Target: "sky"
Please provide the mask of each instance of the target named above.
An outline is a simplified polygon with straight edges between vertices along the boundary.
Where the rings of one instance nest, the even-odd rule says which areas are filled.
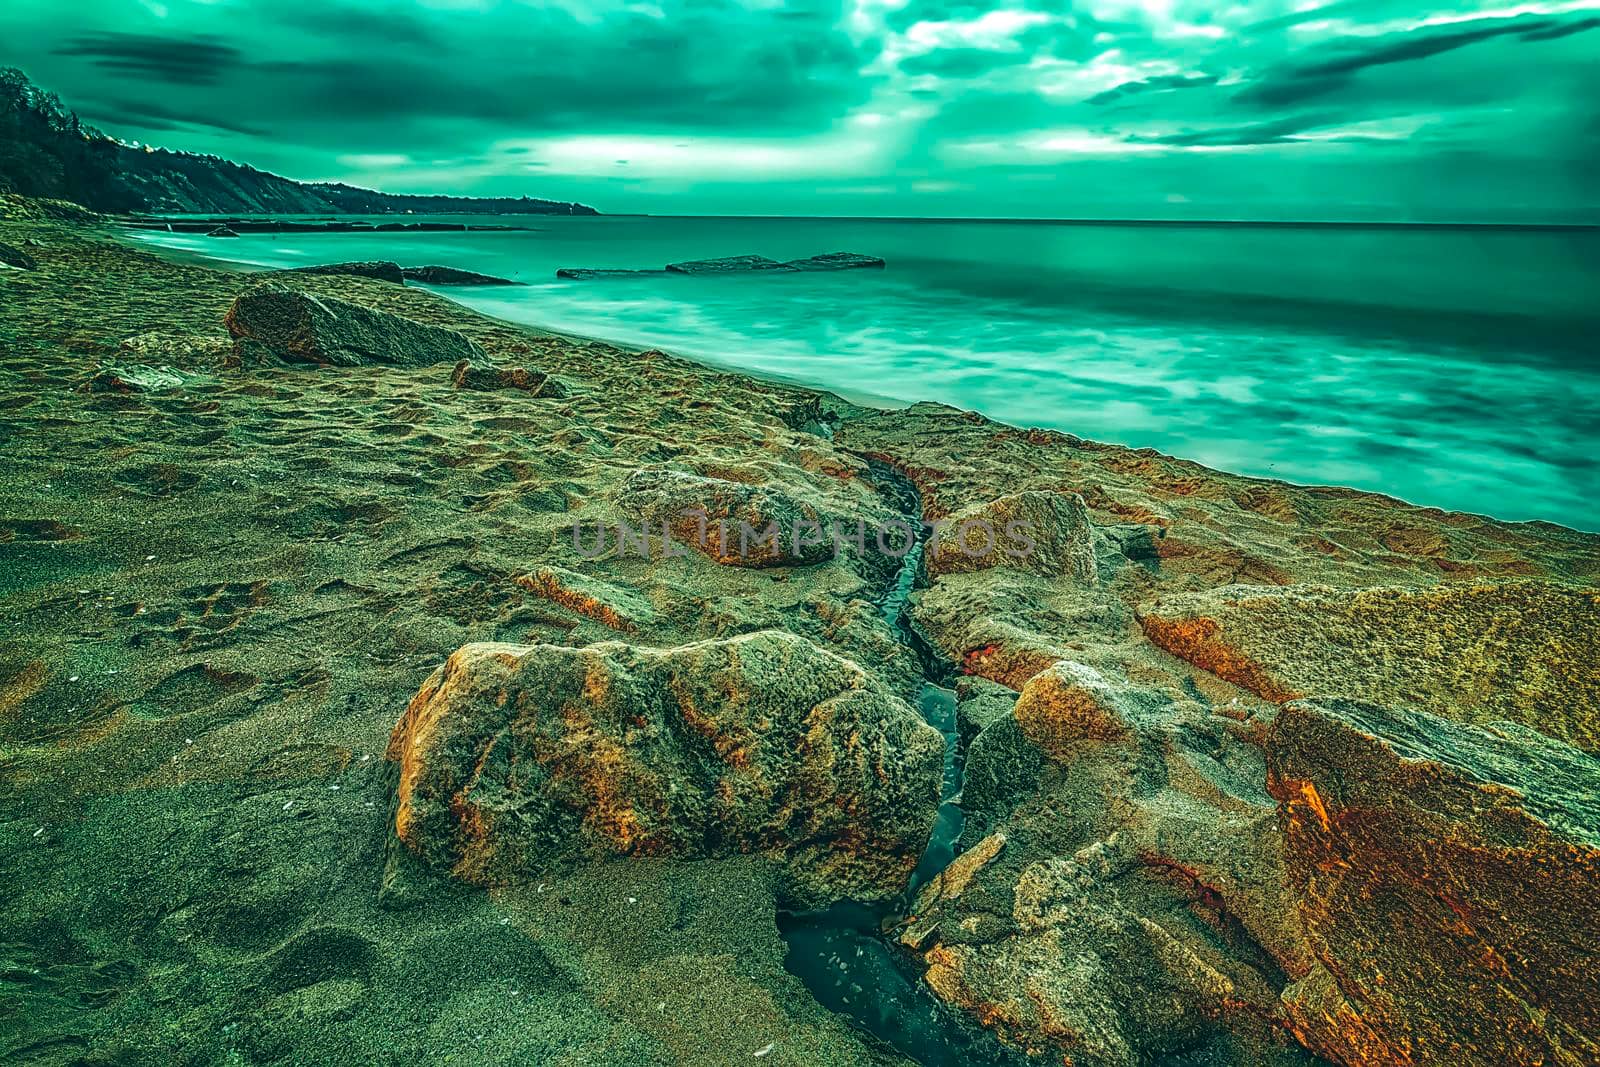
[[[125,140],[216,154],[301,180],[334,180],[396,192],[537,196],[588,203],[605,212],[996,217],[1349,218],[1600,221],[1600,0],[1409,2],[1391,0],[477,0],[74,0],[4,0],[0,5],[0,64],[15,65],[103,130]]]

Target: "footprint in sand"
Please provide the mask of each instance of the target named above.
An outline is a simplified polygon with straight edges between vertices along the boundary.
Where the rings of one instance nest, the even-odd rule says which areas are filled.
[[[164,719],[195,712],[211,707],[228,697],[249,690],[258,684],[259,678],[246,673],[229,671],[206,664],[195,664],[169,675],[128,706],[128,713],[134,717],[146,719]]]

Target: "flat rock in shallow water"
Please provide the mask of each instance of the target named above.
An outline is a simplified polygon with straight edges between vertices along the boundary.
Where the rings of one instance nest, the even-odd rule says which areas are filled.
[[[1316,967],[1282,994],[1291,1027],[1306,1045],[1342,1064],[1600,1064],[1600,838],[1600,760],[1517,725],[1463,726],[1428,714],[1336,700],[1290,702],[1280,713],[1266,739],[1270,791],[1279,803],[1286,862]]]
[[[746,853],[766,856],[780,866],[783,894],[799,906],[891,898],[903,889],[926,844],[938,802],[943,760],[943,737],[856,665],[792,634],[766,631],[665,650],[609,642],[584,648],[483,644],[465,645],[426,681],[392,733],[387,757],[400,763],[395,833],[413,852],[471,882],[499,885],[524,880],[567,863],[621,854],[706,858]]]
[[[558,278],[570,280],[592,280],[655,277],[665,275],[667,271],[659,269],[600,269],[578,268],[562,268],[555,273]]]
[[[416,267],[406,267],[402,269],[403,279],[434,285],[491,285],[510,286],[524,284],[515,281],[445,266],[429,265]]]
[[[772,272],[787,272],[797,270],[794,266],[757,255],[740,256],[681,262],[667,265],[666,270],[674,273],[697,274]]]
[[[260,352],[295,362],[340,366],[384,365],[421,366],[444,362],[486,363],[483,350],[460,333],[330,297],[318,297],[268,284],[237,297],[224,320],[235,341],[235,355],[242,364]]]
[[[835,252],[809,257],[805,259],[789,261],[786,266],[801,271],[828,271],[883,268],[887,264],[881,258],[850,252]]]
[[[404,284],[404,274],[401,267],[396,263],[388,261],[358,261],[309,266],[289,269],[289,273],[300,273],[326,275],[343,275],[372,278],[397,284]]]

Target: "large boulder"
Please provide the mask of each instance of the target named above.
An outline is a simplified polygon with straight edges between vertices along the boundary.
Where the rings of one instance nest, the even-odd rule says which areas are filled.
[[[1600,760],[1518,725],[1462,726],[1429,714],[1338,699],[1288,703],[1267,735],[1269,788],[1279,802],[1289,871],[1317,968],[1285,992],[1284,1002],[1296,1033],[1312,1048],[1349,1067],[1400,1064],[1600,1064]]]
[[[370,278],[397,284],[404,284],[404,272],[398,264],[390,261],[360,261],[315,265],[289,269],[289,273],[301,273],[323,275],[340,275]]]
[[[1147,636],[1158,646],[1265,698],[1280,701],[1308,695],[1336,696],[1383,705],[1401,703],[1461,722],[1515,721],[1593,752],[1600,746],[1600,592],[1546,582],[1498,584],[1458,583],[1425,588],[1381,587],[1354,590],[1315,586],[1269,587],[1234,586],[1212,592],[1167,597],[1141,609],[1138,617]]]
[[[931,575],[971,572],[996,567],[1008,567],[1092,585],[1097,581],[1096,539],[1094,528],[1081,495],[1031,491],[999,498],[961,511],[939,522],[926,554],[926,568]]]
[[[662,650],[610,642],[583,648],[473,644],[459,650],[427,680],[393,731],[387,755],[400,764],[395,833],[415,853],[473,883],[496,884],[521,880],[566,863],[627,854],[702,858],[744,853],[764,855],[778,864],[783,894],[796,905],[815,908],[842,899],[879,901],[902,891],[929,838],[939,797],[943,755],[942,735],[855,665],[791,634],[768,631]]]
[[[926,980],[936,996],[991,1026],[1009,1043],[1073,1064],[1124,1067],[1192,1055],[1186,1062],[1300,1062],[1278,1017],[1283,976],[1304,973],[1304,951],[1278,853],[1274,803],[1264,790],[1265,760],[1249,740],[1233,736],[1234,721],[1162,689],[1136,685],[1116,671],[1063,660],[1029,680],[1007,715],[989,718],[969,746],[962,795],[967,849],[917,900],[900,938],[927,966]]]
[[[235,340],[235,354],[242,363],[261,352],[290,361],[339,366],[383,365],[420,366],[443,362],[487,362],[480,347],[457,332],[334,298],[317,296],[268,284],[237,297],[223,321]]]

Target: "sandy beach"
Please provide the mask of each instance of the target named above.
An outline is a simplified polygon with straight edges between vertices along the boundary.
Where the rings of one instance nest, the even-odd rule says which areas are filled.
[[[1596,907],[1573,890],[1600,868],[1600,823],[1584,791],[1600,783],[1600,536],[1409,506],[1381,495],[1238,477],[1183,460],[1000,423],[933,403],[886,411],[693,363],[495,321],[427,290],[360,277],[236,271],[141,249],[109,222],[61,219],[15,198],[0,217],[0,238],[36,263],[0,273],[0,709],[0,1059],[21,1064],[909,1064],[916,1061],[821,1005],[785,964],[779,907],[900,894],[939,801],[919,770],[932,731],[910,717],[926,684],[956,691],[966,783],[961,858],[891,915],[883,943],[958,1026],[987,1029],[995,1054],[1058,1063],[1369,1063],[1448,1034],[1467,1062],[1586,1062],[1600,1029],[1592,972]],[[589,807],[554,859],[513,833],[536,818],[529,800],[473,815],[467,788],[410,826],[431,775],[462,755],[395,727],[447,658],[478,641],[593,652],[586,684],[625,691],[610,765],[581,747],[611,729],[539,702],[577,676],[529,675],[510,703],[567,735],[519,750],[498,789],[535,791],[546,773]],[[1039,543],[1017,564],[927,553],[900,615],[900,556],[866,547],[753,563],[681,537],[678,552],[584,554],[571,532],[710,500],[736,518],[796,514],[869,523],[1027,519]],[[454,361],[319,366],[224,325],[237,298],[260,284],[455,332],[499,373],[453,383]],[[1384,831],[1397,860],[1360,835],[1304,836],[1375,800],[1326,781],[1389,782],[1390,764],[1340,762],[1388,744],[1456,784],[1415,826],[1452,828],[1462,852],[1411,859],[1404,825]],[[1474,926],[1571,981],[1485,971],[1423,884],[1484,887],[1485,912],[1521,902],[1512,932]],[[752,638],[773,634],[840,673],[842,699],[755,670]],[[1363,898],[1318,881],[1337,865],[1400,872],[1376,892],[1411,917],[1386,939]],[[722,836],[652,797],[706,784],[705,799],[761,825]],[[1459,798],[1534,782],[1515,827],[1497,839]],[[1570,890],[1572,945],[1546,936],[1535,900]],[[733,642],[732,664],[700,677],[685,647]],[[1485,857],[1500,846],[1565,857],[1518,872]],[[720,719],[700,683],[767,718]],[[1494,1021],[1517,997],[1545,1022],[1508,1030]],[[1434,961],[1406,976],[1383,942]],[[797,714],[787,755],[761,742]],[[448,721],[470,697],[446,694],[429,710]],[[772,830],[805,825],[805,849]]]

